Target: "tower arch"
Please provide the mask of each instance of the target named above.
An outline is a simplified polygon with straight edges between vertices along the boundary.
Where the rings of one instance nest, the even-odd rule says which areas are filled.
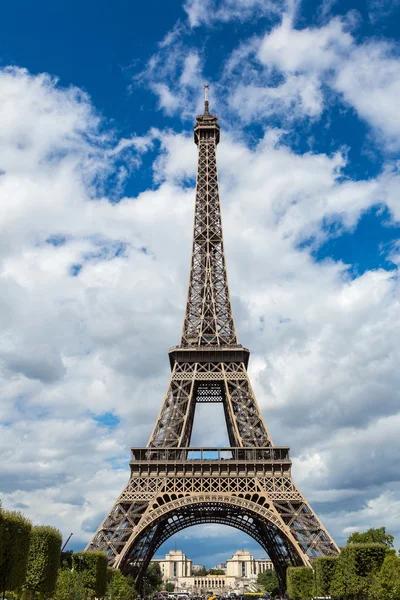
[[[211,523],[231,526],[249,535],[264,549],[273,562],[282,586],[284,587],[286,567],[290,565],[297,566],[310,566],[310,558],[303,552],[290,530],[270,505],[263,505],[245,497],[217,494],[183,495],[170,501],[168,494],[162,499],[167,501],[154,504],[147,516],[142,519],[141,526],[133,532],[122,553],[115,562],[115,566],[121,569],[124,573],[134,575],[139,586],[151,559],[163,543],[178,532],[195,525]],[[148,536],[152,538],[151,549],[147,553],[144,561],[141,550]]]

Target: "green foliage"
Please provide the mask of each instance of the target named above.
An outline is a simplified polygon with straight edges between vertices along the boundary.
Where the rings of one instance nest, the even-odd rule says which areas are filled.
[[[107,557],[104,552],[94,551],[88,552],[79,552],[73,555],[72,559],[74,571],[76,571],[79,592],[81,596],[85,600],[89,598],[101,598],[105,595],[107,586]]]
[[[60,553],[60,565],[61,569],[66,569],[71,570],[72,568],[72,558],[73,552],[74,551],[70,550],[68,551],[64,551]]]
[[[287,592],[290,600],[309,600],[313,595],[313,569],[306,567],[289,567],[286,572],[287,582]]]
[[[209,572],[209,574],[214,575],[224,575],[225,573],[226,572],[222,569],[211,569]]]
[[[133,579],[130,577],[126,577],[117,569],[113,571],[111,579],[108,583],[106,597],[115,600],[132,600],[136,597],[134,583]]]
[[[25,582],[29,548],[31,525],[30,521],[17,512],[1,511],[0,516],[0,589],[3,593],[7,590],[10,591],[19,589]]]
[[[394,537],[391,535],[386,533],[386,527],[376,528],[371,528],[364,533],[354,532],[350,535],[347,541],[347,544],[365,544],[374,543],[383,544],[389,548],[393,548]]]
[[[386,554],[386,555],[381,568],[375,580],[372,592],[373,597],[377,600],[387,600],[400,599],[400,558],[396,556],[394,552]]]
[[[316,595],[322,597],[330,595],[330,590],[335,571],[339,557],[322,557],[317,559],[314,565],[315,573]]]
[[[338,559],[337,564],[331,585],[331,595],[336,599],[369,598],[374,600],[373,591],[375,588],[375,580],[385,558],[387,551],[387,546],[380,544],[361,544],[351,543],[342,549]]]
[[[32,597],[36,592],[40,592],[46,596],[51,595],[55,590],[57,579],[60,560],[60,552],[62,541],[61,533],[55,528],[48,526],[36,526],[31,529],[27,571],[26,576],[25,588],[33,592]]]
[[[76,571],[72,571],[67,569],[59,569],[55,592],[52,600],[75,600],[77,587],[77,575]]]
[[[173,592],[175,589],[175,584],[171,582],[167,582],[165,586],[165,590],[168,592]]]
[[[208,574],[208,572],[205,566],[201,566],[203,567],[197,571],[196,572],[195,574],[198,576],[204,576]]]
[[[148,567],[144,579],[144,596],[150,596],[161,589],[163,582],[160,566],[158,563],[151,562]]]
[[[267,570],[262,572],[257,575],[257,584],[261,586],[262,590],[272,595],[279,595],[279,581],[275,570]]]

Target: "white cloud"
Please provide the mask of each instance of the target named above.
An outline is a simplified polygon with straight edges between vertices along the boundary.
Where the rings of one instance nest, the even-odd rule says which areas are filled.
[[[264,37],[259,49],[258,56],[261,62],[267,66],[273,66],[286,73],[311,72],[319,73],[324,70],[334,68],[341,56],[347,54],[353,43],[352,36],[344,30],[342,21],[337,18],[332,19],[327,25],[320,27],[305,28],[300,30],[295,29],[293,25],[293,16],[284,15],[281,24]]]
[[[11,508],[23,503],[25,512],[37,522],[50,522],[86,541],[128,478],[128,446],[146,444],[168,382],[167,348],[179,340],[188,278],[194,193],[192,182],[196,167],[196,149],[188,135],[152,130],[147,137],[118,141],[105,134],[88,98],[78,91],[60,89],[46,76],[33,77],[24,71],[12,70],[0,73],[1,117],[6,125],[0,132],[0,198],[1,259],[0,266],[0,402],[3,424],[0,440],[4,504]],[[394,207],[400,186],[397,168],[389,166],[379,177],[365,181],[342,180],[341,174],[347,160],[345,155],[295,154],[284,146],[279,132],[272,131],[253,148],[224,131],[218,154],[228,267],[240,340],[252,349],[251,373],[258,397],[275,443],[294,445],[294,475],[310,498],[323,503],[316,494],[333,490],[334,497],[351,502],[349,488],[362,487],[366,504],[387,491],[394,505],[399,497],[393,464],[380,454],[387,440],[393,457],[398,455],[398,389],[399,289],[395,271],[376,270],[351,280],[346,265],[330,261],[315,263],[308,249],[298,245],[312,236],[319,242],[329,234],[321,227],[325,219],[337,221],[350,232],[364,211],[381,202]],[[140,153],[158,142],[161,148],[154,163],[154,188],[116,203],[108,202],[104,181],[114,169],[116,152],[129,152],[128,164],[138,164]],[[340,536],[353,523],[350,519],[332,520],[333,533]],[[95,421],[112,412],[120,421],[111,429]],[[199,426],[197,443],[212,443],[207,430]],[[80,264],[81,271],[72,277],[71,266]],[[362,457],[368,445],[368,462]],[[185,68],[197,68],[195,60]],[[360,522],[354,508],[354,524]]]
[[[386,42],[375,39],[359,43],[351,31],[356,27],[352,12],[344,18],[334,17],[324,25],[296,29],[293,10],[283,15],[280,23],[262,37],[250,39],[247,45],[242,42],[227,61],[225,74],[228,85],[235,81],[235,77],[240,80],[235,93],[228,101],[231,108],[249,122],[252,118],[280,116],[289,120],[307,117],[315,119],[336,99],[355,109],[359,117],[370,125],[389,149],[397,149],[400,126],[396,100],[400,90],[400,63],[397,47],[394,42]],[[330,97],[325,93],[330,89]]]
[[[398,139],[400,132],[400,120],[397,99],[400,93],[400,59],[394,52],[394,47],[389,43],[370,42],[354,48],[349,60],[344,61],[338,70],[334,85],[335,89],[342,93],[345,100],[356,109],[360,117],[377,129],[378,131],[389,144],[398,147]]]
[[[198,49],[188,49],[179,38],[181,34],[180,29],[175,33],[175,28],[164,42],[160,45],[158,50],[150,59],[143,70],[134,77],[134,83],[141,85],[147,85],[158,99],[159,106],[168,116],[177,115],[183,118],[187,118],[196,110],[202,110],[202,91],[205,79],[202,73],[203,68],[201,55]]]
[[[236,88],[229,101],[230,106],[240,117],[243,121],[249,123],[256,119],[272,117],[285,111],[289,118],[310,117],[316,117],[321,113],[323,106],[323,97],[319,82],[315,77],[302,75],[286,78],[282,84],[275,86],[259,87],[252,84],[241,84]]]
[[[400,0],[368,0],[367,7],[369,12],[368,14],[370,21],[374,24],[389,16],[394,11],[399,8],[400,4]]]
[[[210,25],[216,22],[226,22],[234,20],[243,21],[268,14],[279,14],[286,5],[286,1],[282,0],[190,0],[186,0],[183,7],[188,17],[189,25],[193,28],[203,25]]]

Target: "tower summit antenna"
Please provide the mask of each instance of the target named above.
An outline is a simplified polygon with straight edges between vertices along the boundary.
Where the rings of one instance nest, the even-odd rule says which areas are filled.
[[[205,102],[204,115],[210,116],[209,115],[209,86],[210,85],[206,84],[204,86],[204,98]]]

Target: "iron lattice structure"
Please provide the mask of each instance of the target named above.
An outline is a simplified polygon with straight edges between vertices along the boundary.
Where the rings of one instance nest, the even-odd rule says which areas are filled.
[[[193,244],[189,288],[181,342],[169,352],[172,373],[167,392],[147,447],[132,449],[130,480],[85,550],[101,549],[107,553],[110,565],[134,576],[139,587],[152,555],[172,534],[192,525],[202,523],[220,523],[233,526],[252,536],[265,550],[273,562],[283,587],[287,565],[310,565],[314,557],[337,555],[339,549],[292,480],[289,447],[275,447],[270,439],[251,386],[247,371],[249,351],[238,343],[230,300],[224,253],[216,158],[216,148],[221,133],[216,116],[210,114],[206,95],[204,114],[197,117],[194,132],[194,140],[198,147],[198,165]],[[223,403],[230,448],[191,448],[190,444],[195,408],[198,402],[219,402]]]

